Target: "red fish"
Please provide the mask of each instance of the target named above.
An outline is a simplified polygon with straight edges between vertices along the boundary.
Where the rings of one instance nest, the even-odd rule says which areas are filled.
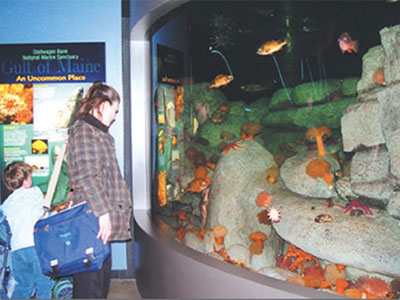
[[[340,35],[340,36],[338,40],[339,46],[342,52],[342,54],[346,52],[350,53],[353,52],[357,53],[358,51],[358,40],[353,40],[349,34],[350,33],[344,32]]]
[[[257,54],[260,55],[271,55],[276,52],[281,50],[288,42],[287,40],[282,41],[282,42],[274,40],[264,43],[257,51]]]

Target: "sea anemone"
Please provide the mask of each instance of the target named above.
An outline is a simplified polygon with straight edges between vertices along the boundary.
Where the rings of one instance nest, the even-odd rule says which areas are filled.
[[[312,143],[316,142],[317,143],[318,153],[319,156],[326,156],[323,141],[327,138],[331,136],[331,132],[326,126],[322,126],[318,128],[315,128],[317,127],[311,128],[307,131],[305,136],[306,140]]]
[[[344,296],[349,298],[360,299],[362,298],[362,293],[358,289],[352,288],[346,288],[348,289],[344,290]]]
[[[311,177],[315,179],[315,178],[319,177],[325,180],[325,181],[328,186],[332,183],[333,179],[333,175],[330,171],[330,167],[331,167],[330,163],[323,159],[315,159],[308,164],[306,168],[306,173]]]
[[[254,140],[254,136],[260,133],[261,131],[261,125],[257,123],[253,122],[249,122],[244,124],[243,124],[241,128],[241,138],[244,139],[250,140]]]
[[[400,278],[397,278],[393,279],[390,283],[390,291],[393,293],[396,298],[398,298],[400,294]]]
[[[304,276],[310,276],[317,279],[321,282],[324,282],[325,280],[324,272],[320,265],[316,265],[318,266],[314,266],[306,267],[304,270]]]
[[[263,210],[257,214],[258,220],[260,224],[270,225],[271,223],[271,221],[268,216],[268,210],[266,209],[264,210]]]
[[[194,175],[195,179],[205,179],[203,178],[207,177],[208,172],[206,167],[202,166],[200,166],[195,170]]]
[[[272,199],[272,196],[267,193],[266,191],[261,191],[257,196],[256,200],[256,204],[258,207],[262,207],[263,206],[268,207]]]
[[[277,180],[278,175],[279,177],[280,171],[279,167],[271,167],[266,170],[267,174],[267,175],[266,179],[268,183],[273,184],[274,184],[278,181]]]
[[[268,209],[268,216],[272,223],[273,222],[279,222],[281,217],[279,208],[273,206],[269,208]]]
[[[345,290],[348,286],[349,288],[350,283],[346,280],[344,279],[340,279],[340,278],[336,280],[336,284],[335,291],[340,294],[343,295],[344,293],[344,288]]]
[[[222,225],[218,225],[214,227],[213,231],[215,243],[218,245],[222,245],[224,241],[224,238],[228,232],[227,231],[226,227],[225,227]]]
[[[364,289],[370,294],[378,298],[385,298],[389,292],[390,291],[390,287],[388,283],[382,279],[377,277],[373,277],[363,276],[359,278],[358,278],[355,284],[355,286],[359,286],[361,290]]]
[[[267,237],[264,233],[257,231],[258,232],[254,232],[249,235],[249,238],[252,242],[249,249],[251,250],[249,251],[254,251],[251,253],[256,254],[261,254],[264,247],[263,243],[267,238]],[[253,244],[257,244],[258,245],[253,245]]]
[[[373,73],[373,82],[376,84],[385,86],[386,84],[384,72],[383,68],[381,68],[379,69]]]
[[[332,283],[336,283],[337,279],[344,279],[346,278],[346,274],[344,269],[340,270],[333,264],[328,264],[330,265],[326,265],[324,271],[324,278]]]

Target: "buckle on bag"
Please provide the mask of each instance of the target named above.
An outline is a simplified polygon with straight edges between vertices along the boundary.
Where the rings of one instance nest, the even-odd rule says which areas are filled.
[[[86,257],[83,261],[84,264],[86,268],[89,268],[92,262],[93,261],[95,260],[94,251],[93,247],[89,248],[88,247],[85,251]]]
[[[60,270],[58,266],[58,260],[56,259],[50,261],[50,265],[52,270],[50,273],[50,277],[54,279],[60,271]]]

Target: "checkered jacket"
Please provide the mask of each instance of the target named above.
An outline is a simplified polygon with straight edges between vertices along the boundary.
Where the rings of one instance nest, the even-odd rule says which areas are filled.
[[[129,191],[120,171],[115,152],[115,144],[114,139],[108,132],[108,127],[89,114],[87,114],[76,120],[69,130],[67,150],[67,166],[69,179],[75,186],[72,196],[72,200],[74,204],[86,201],[93,211],[96,216],[100,216],[106,213],[110,213],[112,228],[112,233],[110,237],[110,241],[121,241],[131,239],[130,220],[132,213],[132,204]]]

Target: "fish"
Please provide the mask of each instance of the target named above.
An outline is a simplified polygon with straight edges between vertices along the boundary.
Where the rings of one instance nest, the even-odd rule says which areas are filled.
[[[354,52],[357,53],[358,51],[358,40],[353,40],[351,36],[350,36],[348,32],[343,32],[338,39],[339,46],[343,54],[346,52],[350,53]]]
[[[233,76],[229,75],[220,74],[216,76],[213,82],[209,85],[209,89],[214,88],[218,88],[222,86],[226,86],[234,79]]]
[[[251,83],[244,85],[240,86],[240,89],[246,92],[259,92],[271,89],[273,86],[273,85],[277,83],[278,82],[274,80],[272,81],[265,82],[259,83]]]
[[[282,50],[283,46],[284,46],[289,42],[286,40],[282,41],[271,40],[273,41],[268,41],[258,48],[257,53],[259,55],[271,55],[276,52]]]
[[[184,190],[185,195],[187,192],[194,193],[199,193],[203,191],[208,188],[211,183],[211,179],[209,177],[206,177],[202,178],[196,178],[187,184],[186,188]]]

